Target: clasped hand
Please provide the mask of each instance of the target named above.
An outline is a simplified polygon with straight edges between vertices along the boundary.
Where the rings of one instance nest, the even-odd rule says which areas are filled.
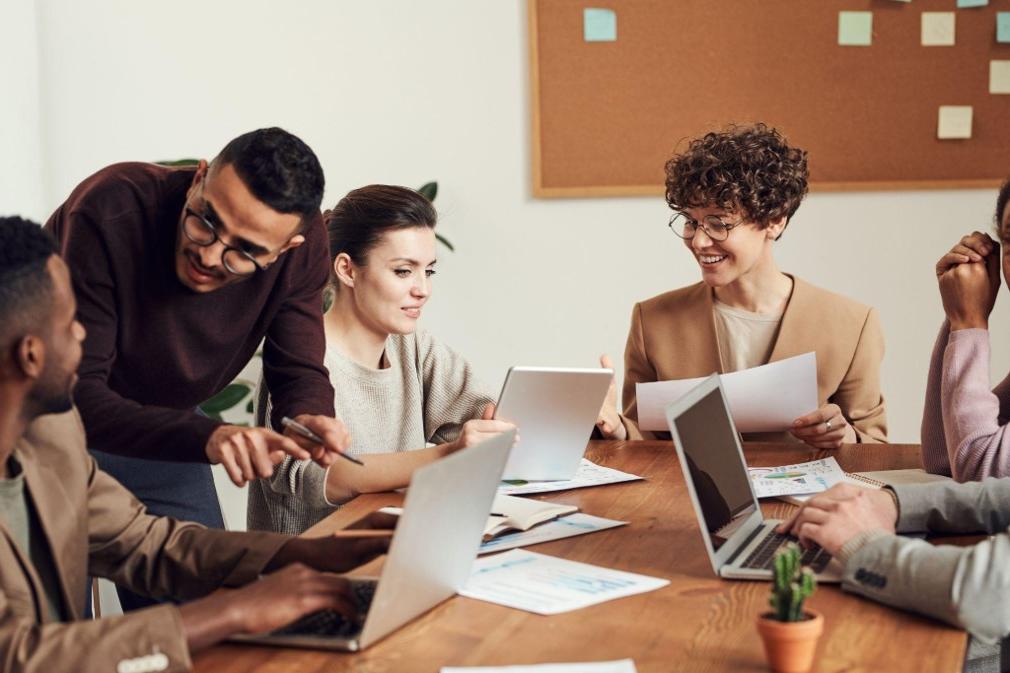
[[[938,261],[936,269],[940,293],[945,313],[953,331],[974,328],[987,329],[989,316],[994,306],[1000,283],[1000,245],[987,234],[976,231],[966,236]]]

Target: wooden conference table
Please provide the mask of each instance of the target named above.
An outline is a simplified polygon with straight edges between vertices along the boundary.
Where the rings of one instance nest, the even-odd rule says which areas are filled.
[[[600,464],[644,476],[647,480],[547,494],[542,499],[576,505],[586,513],[630,522],[628,526],[533,546],[531,550],[573,560],[670,579],[670,584],[662,589],[555,616],[543,616],[456,596],[359,654],[350,654],[223,644],[195,657],[195,671],[205,673],[336,672],[340,671],[436,673],[443,666],[497,665],[634,659],[639,673],[678,671],[768,671],[753,620],[767,609],[768,583],[716,579],[706,554],[672,442],[590,442],[587,457]],[[821,585],[809,604],[825,614],[825,631],[819,645],[814,671],[960,671],[966,645],[965,632],[844,593],[838,587]],[[920,453],[918,445],[848,445],[835,452],[819,451],[800,445],[747,443],[744,448],[749,465],[782,465],[835,455],[844,470],[861,471],[920,467]],[[362,495],[305,534],[326,534],[380,507],[401,502],[399,494]],[[771,500],[763,505],[766,516],[782,517],[794,506]]]

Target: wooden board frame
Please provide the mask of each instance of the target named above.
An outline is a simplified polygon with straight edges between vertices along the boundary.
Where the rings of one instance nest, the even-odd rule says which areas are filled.
[[[557,4],[560,0],[527,0],[529,53],[531,117],[531,174],[533,196],[540,198],[568,198],[634,196],[662,196],[664,187],[659,180],[653,184],[613,184],[557,185],[545,180],[543,142],[545,133],[541,112],[543,101],[542,90],[539,10],[543,4]],[[957,189],[991,189],[999,187],[1003,181],[1002,177],[985,178],[905,179],[880,179],[862,180],[854,176],[850,179],[820,180],[813,174],[810,186],[811,191],[837,192],[852,191],[891,191]],[[915,3],[896,3],[891,0],[885,5],[884,0],[866,0],[862,2],[850,2],[845,9],[895,11],[895,5],[903,8],[912,7],[918,20],[918,11],[955,11],[953,7],[939,6],[933,7],[934,2],[919,0]],[[584,6],[604,6],[614,8],[620,17],[628,0],[610,0],[605,2],[582,2]],[[991,58],[1010,58],[1010,45],[999,45],[1007,49],[1002,53],[992,53]],[[1010,133],[1008,133],[1006,171],[1010,174]],[[969,12],[978,12],[993,8],[982,8],[978,10],[961,10],[956,12],[959,20]],[[837,8],[831,6],[823,9],[833,15]],[[958,40],[968,40],[959,31]],[[745,4],[748,0],[728,0]],[[978,96],[989,96],[988,91],[983,91]],[[992,17],[994,12],[988,11],[987,16]],[[1010,96],[996,98],[1005,98],[1010,104]],[[835,48],[833,43],[825,47]],[[1010,123],[1010,112],[1006,119]]]

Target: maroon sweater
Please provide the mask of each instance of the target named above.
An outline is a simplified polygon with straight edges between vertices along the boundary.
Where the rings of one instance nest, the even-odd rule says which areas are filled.
[[[254,354],[262,339],[264,372],[273,400],[273,418],[307,413],[333,416],[333,393],[323,361],[325,342],[321,311],[321,292],[327,281],[329,266],[325,231],[319,218],[308,228],[305,244],[282,255],[272,267],[245,280],[205,294],[190,291],[175,275],[174,258],[178,226],[195,168],[168,168],[142,163],[123,163],[107,167],[81,183],[51,217],[45,227],[55,236],[71,271],[78,304],[78,318],[88,330],[74,398],[85,423],[89,448],[124,455],[173,461],[206,461],[205,443],[220,422],[197,415],[192,409],[230,384]]]

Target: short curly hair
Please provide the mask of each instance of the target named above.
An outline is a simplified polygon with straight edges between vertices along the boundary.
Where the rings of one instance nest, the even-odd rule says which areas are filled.
[[[789,145],[779,131],[762,123],[746,126],[731,126],[719,132],[711,132],[690,142],[686,151],[676,155],[666,163],[666,200],[671,209],[682,211],[689,208],[719,207],[738,212],[763,229],[782,217],[791,218],[807,193],[809,175],[806,151]]]

